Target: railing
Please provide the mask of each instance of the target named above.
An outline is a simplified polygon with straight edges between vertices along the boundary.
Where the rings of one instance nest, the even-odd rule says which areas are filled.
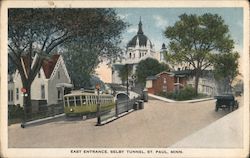
[[[40,105],[39,109],[40,110],[29,113],[25,113],[24,116],[24,122],[27,122],[39,119],[50,117],[64,113],[64,110],[63,103],[57,103],[59,104],[48,105],[50,106],[46,105]]]
[[[120,115],[130,111],[133,110],[137,110],[138,108],[139,110],[138,105],[140,101],[142,103],[143,101],[138,100],[141,98],[136,98],[129,100],[117,101],[115,107],[112,109],[108,111],[106,110],[104,111],[100,111],[100,118],[101,122],[99,123],[103,124],[107,121],[111,119],[112,120],[119,118]]]

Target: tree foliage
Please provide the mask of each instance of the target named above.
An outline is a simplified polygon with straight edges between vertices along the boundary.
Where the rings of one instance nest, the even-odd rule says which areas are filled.
[[[212,66],[214,59],[214,54],[219,53],[223,53],[230,52],[234,47],[234,42],[231,38],[228,27],[220,15],[207,13],[199,16],[194,14],[189,15],[183,14],[179,16],[179,20],[172,26],[167,27],[165,31],[165,35],[170,41],[169,47],[166,55],[166,59],[176,64],[176,63],[181,64],[185,63],[190,65],[194,69],[195,77],[195,88],[197,94],[199,79],[202,73],[202,71]]]
[[[27,9],[22,8],[18,9],[8,9],[8,49],[9,47],[8,57],[12,62],[15,66],[19,73],[21,77],[23,87],[27,89],[28,97],[24,97],[24,105],[26,113],[31,111],[30,93],[31,94],[30,90],[32,82],[40,69],[43,61],[46,56],[50,53],[59,45],[63,43],[74,35],[65,29],[66,23],[63,17],[64,16],[62,10],[55,11],[55,9]],[[26,56],[28,59],[28,66],[26,66],[26,71],[22,64],[21,56]],[[36,53],[37,55],[32,67],[32,61]]]
[[[96,67],[102,60],[110,60],[117,57],[121,49],[117,46],[120,42],[120,36],[122,32],[123,32],[127,25],[118,17],[113,9],[84,9],[78,16],[78,21],[83,26],[80,26],[81,30],[87,29],[87,33],[83,32],[78,33],[77,37],[73,39],[65,45],[65,49],[63,55],[66,62],[67,66],[75,87],[88,87],[89,83],[90,75],[93,74]]]
[[[129,78],[132,74],[133,70],[133,65],[125,64],[126,65],[121,65],[119,68],[118,72],[118,76],[120,77],[123,84],[126,84],[124,83],[128,80],[128,76]]]
[[[238,66],[239,53],[235,52],[230,52],[232,53],[227,53],[217,54],[215,58],[214,65],[214,72],[215,78],[219,81],[220,85],[223,85],[221,90],[223,92],[231,92],[232,90],[232,83],[233,81],[239,73]]]
[[[138,82],[144,84],[145,86],[146,79],[148,76],[152,76],[157,74],[163,71],[168,71],[169,69],[170,68],[166,65],[159,63],[158,60],[152,58],[148,58],[144,60],[141,60],[138,64],[136,71],[137,80]]]
[[[100,56],[108,58],[115,56],[119,49],[117,45],[120,41],[120,34],[124,29],[125,25],[124,22],[117,17],[115,11],[111,9],[64,9],[66,8],[58,9],[28,9],[20,8],[16,9],[8,9],[8,49],[9,47],[8,57],[13,63],[19,72],[22,80],[23,87],[27,89],[28,97],[24,97],[24,106],[31,106],[30,97],[30,88],[34,79],[41,67],[43,60],[50,54],[57,50],[68,50],[68,54],[75,52],[73,50],[77,44],[76,41],[82,42],[81,46],[77,46],[80,54],[69,56],[66,60],[68,65],[70,60],[78,59],[77,56],[84,58],[85,52],[92,57],[92,60],[97,57],[95,64],[90,66],[93,69],[98,62]],[[28,57],[29,63],[26,74],[20,57],[24,56]],[[32,66],[32,61],[36,53],[36,59]],[[71,74],[74,73],[79,73],[79,71],[72,70]],[[77,81],[82,74],[73,79]],[[80,64],[80,57],[77,62],[72,64]],[[80,66],[76,69],[88,69]],[[65,47],[66,43],[70,45],[69,47]],[[27,109],[31,109],[30,107],[25,109],[28,113]]]

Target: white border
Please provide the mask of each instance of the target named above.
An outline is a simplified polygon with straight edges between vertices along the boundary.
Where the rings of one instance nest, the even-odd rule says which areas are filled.
[[[22,7],[29,8],[37,7],[44,8],[50,7],[63,8],[65,7],[76,8],[82,7],[87,8],[103,7],[116,8],[122,7],[147,8],[147,7],[154,8],[164,8],[162,7],[170,8],[191,7],[189,8],[198,7],[244,7],[244,40],[243,47],[244,73],[244,132],[244,149],[190,149],[182,148],[183,154],[173,154],[167,155],[173,157],[209,157],[213,156],[222,157],[245,157],[249,152],[249,6],[247,1],[219,1],[221,0],[213,1],[159,1],[146,1],[142,0],[138,1],[50,1],[52,0],[44,1],[31,0],[27,1],[1,1],[1,27],[0,31],[1,37],[1,57],[0,55],[1,62],[0,67],[1,71],[0,80],[1,80],[0,91],[1,98],[0,103],[1,121],[0,125],[1,131],[1,146],[0,150],[4,156],[13,157],[83,157],[83,154],[74,154],[70,153],[70,149],[64,148],[36,148],[30,149],[7,148],[8,131],[7,122],[7,99],[6,95],[7,89],[6,82],[7,84],[7,8],[18,8]],[[119,157],[156,157],[166,157],[166,155],[143,155],[119,155]],[[101,154],[92,154],[85,156],[98,157],[102,157],[105,156]],[[104,157],[118,157],[118,155],[110,154]],[[158,150],[155,148],[150,148],[153,150]],[[125,150],[127,148],[121,148]],[[142,149],[146,151],[148,149]],[[167,150],[171,149],[164,149]]]

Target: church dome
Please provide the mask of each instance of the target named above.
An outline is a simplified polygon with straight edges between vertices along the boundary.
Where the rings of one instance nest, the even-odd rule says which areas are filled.
[[[142,47],[140,46],[145,46],[146,48],[147,44],[147,41],[149,41],[150,47],[151,49],[153,46],[151,42],[146,35],[145,36],[142,30],[142,26],[141,19],[138,25],[138,30],[137,35],[134,36],[129,42],[127,46],[128,47],[135,47],[137,43],[137,38],[138,40],[139,46]]]

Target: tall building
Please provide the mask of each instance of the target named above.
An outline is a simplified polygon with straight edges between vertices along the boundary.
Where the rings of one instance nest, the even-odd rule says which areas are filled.
[[[135,73],[137,65],[141,60],[145,60],[147,58],[153,58],[159,60],[160,60],[160,53],[155,51],[154,49],[154,45],[150,40],[144,33],[143,31],[141,19],[140,20],[138,26],[138,30],[136,35],[129,41],[126,48],[126,52],[123,55],[122,59],[118,62],[114,63],[112,66],[112,83],[114,83],[121,84],[122,82],[119,76],[119,68],[123,66],[124,65],[128,64],[132,65],[133,69],[133,74]],[[133,75],[129,77],[132,81],[133,78]]]

